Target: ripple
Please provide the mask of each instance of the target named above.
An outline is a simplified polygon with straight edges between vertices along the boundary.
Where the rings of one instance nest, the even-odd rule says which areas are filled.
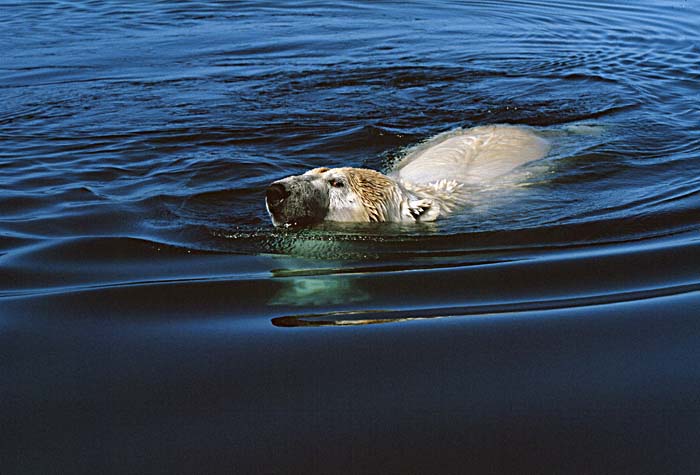
[[[399,13],[385,4],[317,6],[301,9],[272,2],[241,2],[234,11],[216,3],[158,3],[148,8],[117,1],[101,4],[16,5],[22,14],[8,16],[8,54],[0,74],[8,110],[0,115],[4,127],[0,166],[5,189],[0,191],[1,231],[58,238],[128,234],[196,249],[298,256],[367,258],[459,255],[481,247],[577,245],[583,242],[620,242],[674,234],[692,228],[697,202],[698,151],[697,110],[688,105],[697,93],[698,55],[695,5],[631,5],[517,2],[505,8],[495,2],[412,4]],[[533,125],[554,144],[552,155],[524,173],[517,189],[475,196],[473,205],[451,220],[413,229],[330,226],[307,233],[281,233],[270,228],[261,195],[268,182],[318,166],[364,166],[387,171],[410,147],[446,129],[497,122]],[[56,43],[41,43],[49,32]],[[572,133],[596,129],[604,133]]]
[[[696,283],[666,288],[650,289],[612,294],[605,294],[581,298],[573,298],[556,300],[456,307],[384,311],[350,311],[276,317],[270,321],[275,327],[298,327],[357,326],[392,323],[399,323],[446,318],[473,317],[478,316],[492,318],[509,314],[518,314],[530,312],[545,312],[553,310],[571,309],[586,307],[608,306],[631,302],[637,303],[647,300],[679,296],[686,294],[697,294],[700,289],[700,282]]]

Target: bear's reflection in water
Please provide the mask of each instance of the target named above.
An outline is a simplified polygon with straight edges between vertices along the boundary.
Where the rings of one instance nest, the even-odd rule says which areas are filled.
[[[302,277],[285,277],[281,288],[269,302],[270,305],[287,306],[319,306],[338,305],[346,303],[360,302],[369,300],[370,296],[368,292],[355,286],[352,279],[335,276],[306,276]]]

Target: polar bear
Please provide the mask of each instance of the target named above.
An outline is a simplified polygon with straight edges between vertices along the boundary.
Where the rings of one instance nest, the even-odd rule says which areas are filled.
[[[432,221],[448,215],[465,203],[470,190],[487,185],[524,164],[543,158],[550,149],[549,142],[526,127],[507,125],[491,125],[451,131],[441,134],[414,148],[399,162],[395,169],[386,175],[374,170],[348,167],[336,168],[315,168],[301,175],[284,178],[271,184],[266,190],[266,206],[274,226],[307,225],[324,221],[357,222],[419,222]]]

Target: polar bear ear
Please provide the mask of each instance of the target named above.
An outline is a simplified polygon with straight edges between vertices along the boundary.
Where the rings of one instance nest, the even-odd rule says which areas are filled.
[[[432,221],[436,220],[440,213],[440,206],[432,200],[426,199],[421,199],[419,200],[412,200],[408,202],[409,211],[416,221]]]
[[[305,174],[321,174],[329,170],[329,168],[327,167],[318,167],[320,168],[315,168],[306,172]]]

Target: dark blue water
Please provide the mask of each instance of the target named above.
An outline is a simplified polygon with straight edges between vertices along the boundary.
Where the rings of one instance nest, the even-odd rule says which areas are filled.
[[[700,463],[700,8],[693,1],[593,2],[477,2],[85,1],[0,2],[0,473],[694,473]],[[530,125],[554,145],[548,157],[519,171],[518,185],[475,194],[462,213],[430,225],[325,225],[307,229],[273,229],[264,209],[264,189],[271,181],[318,166],[361,166],[387,171],[413,145],[452,128],[497,123]]]

